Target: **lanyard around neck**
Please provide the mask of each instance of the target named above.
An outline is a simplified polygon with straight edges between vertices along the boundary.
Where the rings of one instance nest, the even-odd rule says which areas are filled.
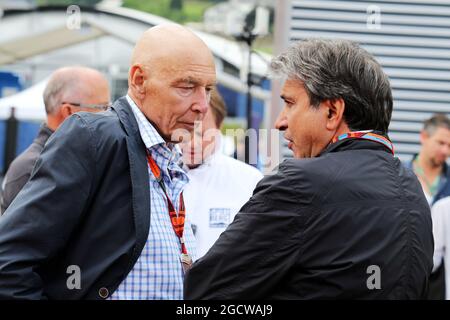
[[[392,142],[387,138],[381,135],[376,134],[371,131],[373,130],[368,130],[370,131],[357,131],[346,133],[334,138],[332,141],[332,143],[348,139],[360,139],[373,141],[381,144],[388,148],[391,153],[394,154],[394,148]]]
[[[147,150],[147,160],[151,170],[153,174],[159,185],[163,191],[166,198],[167,203],[171,222],[173,228],[181,244],[181,250],[182,256],[181,258],[183,263],[187,263],[188,258],[190,259],[189,255],[188,255],[183,235],[184,231],[185,219],[185,207],[183,195],[182,191],[180,195],[179,206],[179,210],[178,215],[172,202],[169,197],[164,183],[162,177],[161,171],[159,167],[153,158]],[[185,258],[186,262],[182,260]]]

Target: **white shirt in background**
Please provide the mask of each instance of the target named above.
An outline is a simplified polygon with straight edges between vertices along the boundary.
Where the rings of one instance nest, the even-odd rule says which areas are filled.
[[[434,204],[432,208],[433,235],[434,237],[434,252],[433,261],[434,263],[433,272],[439,267],[443,257],[445,268],[445,278],[446,296],[446,300],[450,300],[450,197],[445,197]]]
[[[225,155],[219,149],[200,166],[191,170],[185,168],[189,177],[189,183],[185,186],[184,195],[186,210],[186,215],[188,215],[193,226],[197,243],[197,258],[203,257],[220,235],[233,220],[238,211],[250,198],[256,185],[263,176],[257,169],[233,158]]]

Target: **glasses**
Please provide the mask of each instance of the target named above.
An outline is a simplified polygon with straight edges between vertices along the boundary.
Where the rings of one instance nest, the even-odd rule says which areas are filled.
[[[103,104],[86,104],[80,103],[64,102],[60,103],[63,104],[67,104],[78,107],[83,108],[101,110],[106,110],[110,108],[112,104],[111,103]]]

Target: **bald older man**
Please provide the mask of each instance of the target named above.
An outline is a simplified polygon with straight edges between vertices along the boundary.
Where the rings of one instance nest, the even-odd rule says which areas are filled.
[[[110,98],[110,93],[108,81],[99,71],[90,68],[78,66],[60,68],[55,71],[50,78],[47,84],[43,95],[47,120],[41,127],[33,143],[11,163],[3,181],[0,202],[0,213],[2,214],[6,210],[22,188],[29,179],[34,165],[46,142],[52,133],[60,126],[63,121],[73,113],[81,111],[96,112],[108,109]]]
[[[171,24],[154,27],[143,34],[134,50],[129,75],[129,94],[115,102],[111,109],[103,114],[77,113],[64,122],[47,143],[37,163],[31,178],[0,220],[0,298],[42,299],[182,299],[184,272],[195,257],[195,242],[189,222],[184,220],[184,206],[182,191],[188,179],[178,163],[181,155],[177,143],[194,129],[194,121],[203,119],[208,107],[209,92],[216,82],[213,56],[205,44],[189,30],[177,25]]]

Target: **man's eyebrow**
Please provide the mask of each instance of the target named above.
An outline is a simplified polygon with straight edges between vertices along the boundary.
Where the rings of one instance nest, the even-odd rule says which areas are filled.
[[[192,77],[188,77],[184,78],[180,78],[173,81],[172,85],[176,86],[177,85],[188,84],[196,86],[199,86],[203,83],[200,80]],[[205,85],[207,87],[213,87],[217,85],[218,83],[217,79],[214,80],[214,81]]]
[[[186,77],[188,78],[183,78],[175,80],[173,83],[174,85],[185,84],[199,85],[200,82],[198,80],[191,77]]]

